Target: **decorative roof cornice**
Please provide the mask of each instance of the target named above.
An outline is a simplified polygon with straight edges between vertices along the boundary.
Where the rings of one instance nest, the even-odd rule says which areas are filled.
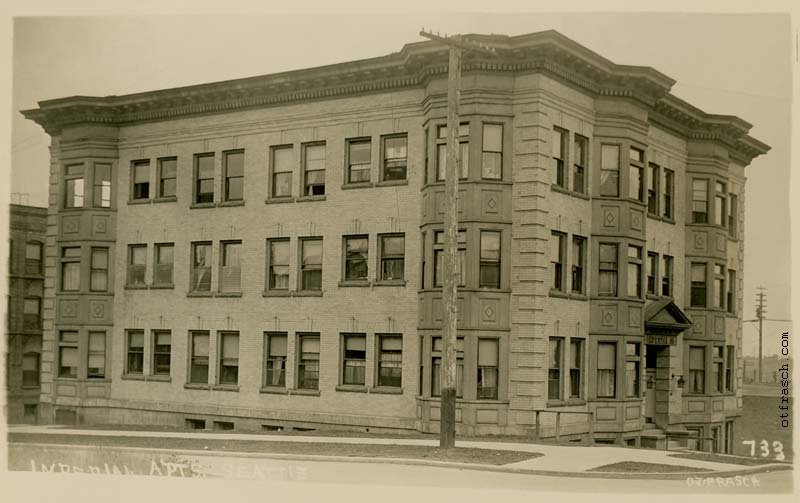
[[[431,79],[447,73],[447,49],[437,42],[423,41],[404,45],[399,52],[380,57],[281,73],[121,96],[95,97],[78,96],[39,102],[39,108],[21,112],[52,135],[58,134],[66,126],[85,123],[119,125],[338,97],[351,96],[366,93],[422,87]],[[650,67],[617,65],[557,32],[552,30],[517,36],[472,34],[465,37],[493,46],[498,56],[491,58],[475,53],[465,53],[462,71],[522,73],[541,72],[549,74],[598,96],[619,97],[634,99],[655,110],[667,125],[689,137],[730,140],[741,152],[764,154],[768,147],[746,136],[750,124],[734,117],[709,115],[668,94],[675,81]]]

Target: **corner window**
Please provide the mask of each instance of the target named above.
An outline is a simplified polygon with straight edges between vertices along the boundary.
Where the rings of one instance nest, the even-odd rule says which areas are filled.
[[[64,208],[82,208],[84,205],[84,168],[82,164],[65,166],[64,183],[65,183],[64,204]]]
[[[691,263],[691,280],[690,303],[690,307],[706,307],[707,303],[707,283],[706,274],[707,268],[706,264],[700,263]]]
[[[269,257],[268,270],[268,281],[267,286],[268,290],[288,290],[289,286],[289,239],[271,239],[267,241]]]
[[[92,331],[88,333],[88,346],[87,369],[87,378],[92,379],[101,379],[105,377],[106,338],[106,332],[96,332]]]
[[[194,161],[195,165],[195,175],[194,204],[214,203],[214,161],[215,157],[212,152],[211,154],[203,154],[195,155]]]
[[[325,195],[325,178],[326,156],[326,147],[324,143],[318,144],[309,144],[303,145],[303,182],[304,186],[303,195],[310,196]]]
[[[244,150],[228,152],[223,153],[223,158],[224,164],[223,168],[224,178],[224,201],[239,201],[243,200],[244,181]]]
[[[626,397],[635,398],[640,396],[640,366],[641,360],[640,343],[626,343]]]
[[[132,200],[142,200],[150,198],[150,164],[149,160],[143,160],[141,161],[133,161],[131,166],[132,174]]]
[[[271,148],[271,154],[272,164],[271,197],[275,198],[282,197],[291,197],[292,193],[292,176],[294,160],[293,145],[275,147]]]
[[[189,382],[195,384],[208,384],[209,372],[209,348],[210,336],[208,331],[192,331],[190,334],[190,361]]]
[[[400,388],[402,385],[402,336],[388,335],[378,335],[378,386],[383,387],[391,387]]]
[[[584,284],[584,275],[586,256],[586,238],[578,236],[573,236],[572,245],[572,269],[571,273],[572,285],[572,293],[583,294],[584,292],[583,286]]]
[[[379,235],[380,257],[380,281],[400,281],[404,279],[404,261],[405,238],[403,233],[398,235]]]
[[[723,226],[728,222],[725,214],[726,208],[726,200],[727,196],[726,189],[726,185],[717,181],[715,184],[715,204],[714,225]]]
[[[108,259],[108,248],[92,248],[91,251],[90,278],[90,291],[97,292],[104,292],[108,290],[108,270],[109,266]]]
[[[628,252],[627,289],[627,296],[640,298],[642,293],[642,248],[635,246],[628,246]]]
[[[482,166],[482,178],[487,179],[502,180],[503,147],[503,126],[499,124],[483,124]]]
[[[81,252],[81,247],[62,247],[61,264],[61,290],[65,292],[75,291],[79,291],[80,287],[80,278],[81,274],[80,270]]]
[[[550,252],[552,268],[552,275],[553,281],[550,288],[559,291],[565,291],[564,278],[564,268],[566,261],[566,234],[552,230],[551,245],[551,252]]]
[[[285,388],[287,353],[287,333],[265,333],[266,358],[265,379],[264,386]]]
[[[663,255],[663,266],[662,289],[662,296],[668,297],[672,297],[672,288],[673,266],[673,257],[668,255]]]
[[[630,148],[629,155],[629,198],[638,200],[644,202],[643,183],[644,182],[643,178],[644,168],[643,164],[644,160],[644,151],[634,148]]]
[[[407,180],[407,134],[389,136],[383,138],[383,163],[382,165],[383,181]]]
[[[61,331],[59,335],[58,358],[58,377],[63,378],[77,378],[78,362],[78,331]]]
[[[219,338],[220,342],[218,383],[224,385],[238,385],[239,363],[239,332],[219,332]]]
[[[130,245],[128,248],[128,285],[133,286],[145,286],[147,245]]]
[[[570,342],[570,398],[582,398],[581,385],[581,379],[583,355],[583,345],[584,341],[581,339],[571,339]]]
[[[730,345],[726,346],[725,361],[725,386],[724,388],[726,392],[730,392],[734,391],[736,357],[735,346]]]
[[[346,334],[342,336],[342,375],[341,382],[345,385],[351,385],[364,386],[366,375],[366,336],[363,334]]]
[[[564,338],[560,337],[549,337],[549,343],[548,388],[547,400],[562,400],[562,375]]]
[[[598,278],[599,282],[598,289],[598,295],[603,296],[616,297],[618,293],[618,245],[614,244],[605,244],[601,243],[599,246],[599,271]]]
[[[477,392],[477,399],[498,400],[498,384],[499,380],[498,367],[498,352],[499,339],[478,338],[478,345]]]
[[[469,123],[461,123],[458,130],[459,154],[459,165],[460,169],[455,169],[459,173],[459,179],[465,179],[468,177],[469,165]],[[448,127],[445,125],[439,125],[437,129],[437,181],[444,181],[446,172],[447,147]]]
[[[163,198],[176,196],[177,164],[177,158],[173,157],[169,158],[163,158],[158,160],[158,196]]]
[[[129,375],[142,375],[144,367],[144,332],[141,330],[129,330],[126,334],[127,338],[126,355],[126,360],[125,373]]]
[[[344,267],[345,271],[344,278],[345,281],[366,281],[368,278],[368,236],[347,236],[343,238],[344,240],[345,262]]]
[[[704,179],[692,179],[692,223],[699,224],[703,224],[708,223],[708,180]]]
[[[727,287],[726,300],[727,312],[731,314],[736,314],[736,270],[728,270],[728,282]]]
[[[582,194],[586,194],[586,172],[588,165],[588,138],[576,134],[574,138],[574,150],[573,171],[572,176],[573,180],[573,191]]]
[[[299,356],[298,360],[297,377],[297,387],[300,389],[319,390],[320,359],[320,340],[318,334],[298,334],[298,340]]]
[[[600,187],[600,196],[619,197],[619,167],[620,147],[617,145],[601,145],[601,152]]]
[[[437,397],[441,395],[442,370],[443,346],[443,341],[441,337],[434,337],[432,338],[431,369],[431,396]],[[456,339],[456,366],[457,370],[456,377],[456,398],[463,398],[464,366],[464,339],[460,337]]]
[[[443,264],[445,235],[444,231],[434,231],[434,288],[442,287],[443,283]],[[457,269],[459,273],[457,286],[464,286],[466,278],[466,270],[465,272],[467,244],[466,231],[458,231],[457,236],[457,254],[458,260]]]
[[[155,244],[155,267],[153,285],[173,285],[174,254],[174,245],[170,243]]]
[[[658,295],[657,287],[658,267],[658,254],[653,252],[648,252],[647,257],[647,295]]]
[[[712,370],[711,380],[713,388],[711,389],[715,393],[721,393],[724,388],[724,346],[712,346],[712,361],[711,372]]]
[[[728,194],[728,210],[727,214],[728,218],[728,232],[730,237],[736,238],[737,234],[738,207],[738,198],[736,194]]]
[[[616,394],[616,350],[617,344],[612,342],[599,342],[597,346],[597,398],[614,398]]]
[[[567,181],[565,169],[565,164],[567,160],[567,149],[569,132],[558,127],[554,127],[552,134],[552,156],[554,160],[554,181],[555,185],[567,189]]]
[[[211,279],[212,275],[211,258],[212,246],[210,242],[200,242],[196,243],[192,243],[192,259],[190,292],[210,292],[211,288]]]
[[[372,147],[370,139],[361,139],[357,140],[347,140],[347,178],[346,183],[370,182],[371,166],[371,149]]]
[[[321,291],[322,279],[322,238],[303,238],[301,242],[300,286],[301,290],[310,291]]]
[[[501,282],[501,231],[481,231],[480,233],[480,262],[479,287],[484,288],[500,288]]]
[[[111,164],[94,164],[94,171],[93,196],[93,206],[99,208],[109,208],[111,205]]]
[[[171,332],[166,330],[153,331],[152,362],[152,375],[169,376],[171,371]]]
[[[232,242],[221,242],[221,265],[219,291],[228,293],[235,292],[241,292],[241,262],[240,258],[242,245],[241,241],[236,241]]]
[[[648,192],[647,197],[648,213],[652,215],[659,215],[658,207],[659,193],[658,188],[660,185],[659,173],[660,175],[660,167],[656,164],[650,162],[648,169]]]
[[[726,295],[725,286],[725,269],[723,265],[715,264],[714,267],[714,307],[719,309],[723,309]]]
[[[663,185],[663,199],[662,214],[665,219],[673,219],[674,217],[673,198],[674,190],[674,171],[664,168]]]
[[[701,394],[705,393],[705,347],[689,346],[689,392],[695,394]]]

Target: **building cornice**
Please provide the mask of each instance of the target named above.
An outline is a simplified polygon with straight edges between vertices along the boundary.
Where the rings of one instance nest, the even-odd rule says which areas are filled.
[[[25,117],[39,123],[50,135],[58,135],[64,127],[80,124],[90,124],[114,126],[302,102],[339,97],[357,96],[366,93],[418,88],[424,87],[430,80],[443,77],[447,71],[447,49],[433,40],[405,44],[399,52],[375,58],[254,77],[119,96],[96,97],[76,96],[39,102],[39,108],[21,112]],[[518,36],[492,35],[465,35],[465,37],[493,46],[497,52],[496,58],[473,53],[464,54],[463,72],[496,72],[513,74],[546,73],[597,96],[633,99],[647,106],[665,125],[689,138],[720,140],[731,146],[745,158],[765,153],[769,147],[745,135],[751,125],[735,117],[708,115],[668,93],[676,81],[649,67],[617,65],[555,31],[551,30]]]

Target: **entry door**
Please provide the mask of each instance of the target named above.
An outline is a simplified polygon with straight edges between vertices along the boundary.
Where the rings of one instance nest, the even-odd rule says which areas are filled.
[[[654,422],[656,398],[656,389],[655,385],[656,379],[656,368],[647,368],[646,371],[645,405],[645,418],[646,422],[650,423]]]

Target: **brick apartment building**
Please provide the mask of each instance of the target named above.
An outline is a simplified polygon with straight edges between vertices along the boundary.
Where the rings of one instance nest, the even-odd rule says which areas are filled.
[[[447,50],[433,42],[419,42],[384,57],[258,77],[122,96],[65,98],[43,102],[25,113],[52,136],[41,383],[41,421],[163,424],[226,429],[327,428],[438,431],[442,309],[441,286]],[[650,67],[616,65],[554,31],[517,36],[469,36],[497,48],[498,58],[465,55],[461,100],[459,349],[458,423],[464,434],[529,434],[538,408],[562,412],[562,435],[586,434],[591,410],[596,441],[655,446],[667,430],[712,438],[719,450],[727,448],[741,404],[741,321],[745,166],[770,148],[747,135],[751,125],[736,117],[708,114],[669,94],[674,81]],[[554,435],[554,414],[541,413],[541,435]]]
[[[11,204],[10,209],[8,280],[8,304],[6,326],[6,398],[4,414],[8,423],[33,422],[37,421],[40,390],[40,367],[42,344],[42,309],[44,293],[44,248],[46,233],[47,208]]]

